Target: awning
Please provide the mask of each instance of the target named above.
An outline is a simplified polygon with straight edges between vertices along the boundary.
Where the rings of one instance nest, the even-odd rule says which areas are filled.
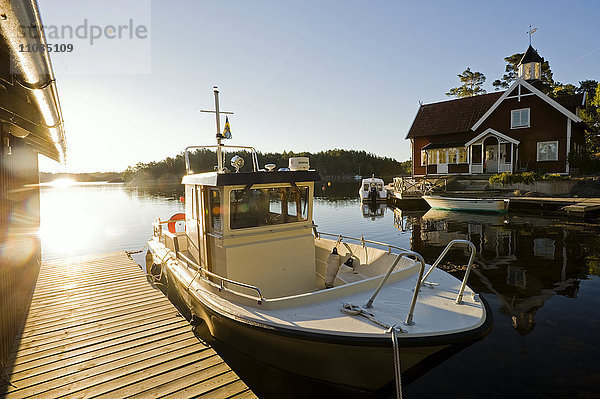
[[[423,147],[422,146],[422,150],[436,149],[449,148],[465,147],[465,141],[460,141],[458,142],[454,142],[434,143],[430,143]]]

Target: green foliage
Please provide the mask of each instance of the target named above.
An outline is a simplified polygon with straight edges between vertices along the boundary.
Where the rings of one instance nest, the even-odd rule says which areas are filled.
[[[472,72],[468,66],[467,69],[461,74],[457,75],[460,79],[463,84],[461,86],[449,89],[449,92],[445,93],[448,96],[454,96],[458,98],[468,97],[486,93],[486,91],[481,88],[486,79],[485,75],[480,72]]]
[[[505,73],[501,79],[495,80],[492,84],[496,90],[507,89],[516,79],[518,75],[518,65],[524,54],[525,53],[516,53],[503,59],[507,64],[505,68]],[[549,65],[548,61],[544,61],[541,66],[541,91],[547,94],[551,92],[555,84],[553,80],[553,75]]]
[[[289,157],[305,156],[309,157],[311,167],[317,170],[322,176],[333,175],[338,176],[342,175],[352,176],[356,175],[369,176],[373,174],[387,177],[411,174],[411,161],[400,162],[388,157],[380,157],[365,151],[335,149],[312,154],[308,152],[258,153],[259,162],[261,166],[271,163],[279,168],[288,166]],[[185,174],[185,163],[183,154],[179,154],[174,158],[168,157],[160,162],[141,163],[128,167],[123,176],[124,181],[176,180]],[[217,161],[215,152],[204,149],[189,153],[191,169],[196,173],[214,171]],[[242,171],[248,171],[252,169],[251,157],[250,153],[243,152],[227,153],[224,165],[229,168],[231,157],[236,154],[245,159],[246,163]]]
[[[594,95],[588,95],[584,109],[581,109],[580,116],[585,123],[586,141],[586,148],[588,153],[592,154],[596,154],[600,153],[600,85],[595,81],[584,81],[580,83],[580,91],[584,90],[588,93],[592,92],[592,82],[596,82],[596,87],[593,89]]]
[[[580,174],[585,175],[595,174],[600,172],[600,159],[594,157],[588,153],[581,154],[577,154],[571,151],[568,156],[568,162],[571,167],[579,169]]]
[[[557,97],[576,94],[577,89],[574,85],[570,84],[563,84],[559,82],[556,82],[554,86],[552,87],[552,91],[549,93],[551,97],[557,98]]]
[[[544,180],[555,181],[570,180],[570,176],[565,176],[558,174],[553,174],[541,175],[537,173],[533,172],[526,172],[518,174],[514,174],[506,172],[494,175],[489,178],[489,182],[493,184],[498,183],[504,186],[514,184],[520,183],[527,184],[531,184],[537,181]]]

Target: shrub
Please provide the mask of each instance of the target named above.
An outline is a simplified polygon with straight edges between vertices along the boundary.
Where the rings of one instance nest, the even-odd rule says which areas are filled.
[[[489,178],[489,183],[498,183],[504,186],[519,183],[528,184],[532,184],[536,181],[542,180],[559,181],[566,180],[570,180],[570,176],[564,176],[559,174],[555,174],[541,175],[535,172],[524,172],[520,174],[513,174],[506,172],[494,175]]]

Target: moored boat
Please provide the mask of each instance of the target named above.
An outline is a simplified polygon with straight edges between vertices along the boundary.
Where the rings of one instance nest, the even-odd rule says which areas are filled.
[[[274,164],[262,171],[254,148],[223,146],[219,139],[217,147],[217,172],[191,173],[189,152],[200,147],[190,147],[185,150],[186,174],[181,182],[185,185],[185,231],[176,231],[175,224],[179,217],[165,221],[155,220],[153,238],[148,242],[147,267],[166,285],[169,297],[184,309],[201,335],[210,343],[263,364],[321,382],[364,390],[376,390],[394,380],[399,381],[399,374],[416,366],[425,359],[454,345],[466,343],[482,338],[491,328],[491,313],[484,300],[466,284],[473,262],[475,247],[469,241],[457,240],[450,243],[435,263],[428,268],[421,254],[391,245],[366,239],[319,232],[312,219],[314,183],[320,180],[319,173],[308,168],[308,160],[301,162],[306,167],[275,171]],[[450,248],[455,245],[464,246],[470,251],[469,265],[462,281],[436,267]],[[220,152],[234,148],[251,154],[252,166],[250,171],[242,171],[244,161],[237,155],[231,161],[237,172],[226,172]]]
[[[386,201],[388,192],[383,180],[379,178],[376,178],[374,175],[370,178],[366,178],[361,180],[361,186],[359,189],[359,196],[362,202],[370,201],[374,202],[381,201]]]
[[[487,212],[504,213],[508,211],[510,200],[506,199],[469,198],[459,198],[436,196],[423,196],[422,198],[429,204],[431,208],[436,209],[479,212]]]

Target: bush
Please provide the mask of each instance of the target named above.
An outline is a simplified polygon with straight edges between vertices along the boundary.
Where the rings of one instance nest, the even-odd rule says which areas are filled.
[[[555,181],[570,180],[570,176],[566,176],[558,174],[553,174],[541,175],[535,172],[524,172],[520,174],[513,174],[506,172],[494,175],[489,178],[489,183],[498,183],[504,186],[514,184],[520,183],[527,184],[532,184],[536,181],[545,180]]]
[[[570,166],[579,169],[580,173],[584,175],[595,174],[600,172],[600,159],[595,158],[588,154],[579,155],[573,152],[569,152],[568,161]]]

